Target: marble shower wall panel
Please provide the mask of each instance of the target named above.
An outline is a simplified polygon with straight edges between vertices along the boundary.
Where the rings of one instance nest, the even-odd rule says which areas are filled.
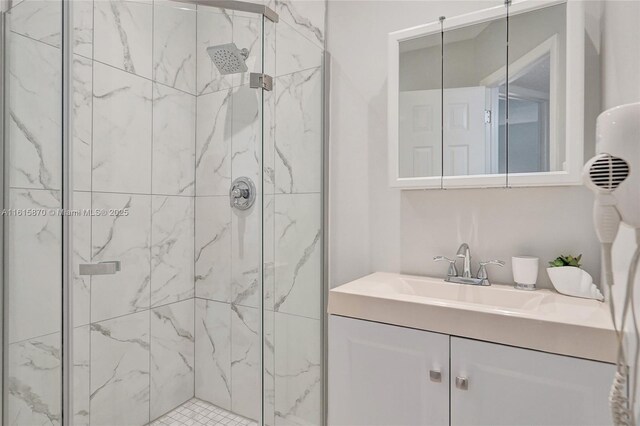
[[[61,336],[59,332],[9,345],[8,349],[7,372],[7,416],[10,426],[37,425],[61,425],[61,397],[60,393],[61,385]]]
[[[192,297],[191,299],[151,309],[151,347],[150,368],[151,374],[150,407],[151,419],[154,419],[170,411],[193,397],[194,393],[194,370],[195,366],[194,355],[195,334],[194,329],[194,301]]]
[[[61,288],[61,217],[47,215],[30,216],[9,216],[9,251],[8,262],[9,284],[7,305],[9,309],[7,338],[10,343],[30,339],[57,332],[61,330]],[[9,208],[18,210],[27,209],[58,209],[60,205],[60,191],[11,189],[10,193]]]
[[[196,27],[197,17],[195,6],[184,3],[177,3],[166,1],[155,1],[154,6],[153,37],[153,79],[157,82],[194,95],[196,94]]]
[[[287,193],[317,193],[321,191],[322,163],[322,68],[318,67],[276,78],[276,87],[275,170],[276,192]]]
[[[73,115],[73,182],[74,190],[91,191],[91,177],[92,173],[91,168],[93,125],[92,119],[93,107],[93,61],[77,54],[73,56],[72,79],[73,83],[72,87],[73,91],[72,97]]]
[[[16,5],[11,9],[9,23],[9,27],[10,31],[40,42],[48,44],[54,47],[60,47],[61,27],[61,2],[46,0],[28,0]]]
[[[93,191],[140,193],[151,194],[152,111],[152,83],[145,79],[94,61],[93,164]],[[95,2],[101,5],[110,3],[105,1]]]
[[[134,314],[91,324],[91,376],[90,413],[91,425],[97,426],[130,425],[143,425],[149,422],[150,346],[149,332],[150,324],[149,310]]]
[[[153,86],[153,146],[152,173],[152,193],[156,194],[179,195],[193,195],[195,187],[195,166],[196,112],[196,97],[160,84],[156,83]]]
[[[74,53],[89,59],[92,59],[93,55],[93,25],[94,21],[93,10],[93,0],[76,0],[72,11],[73,13],[73,35]]]
[[[7,45],[9,70],[8,129],[11,156],[10,160],[9,183],[11,187],[50,189],[61,190],[61,150],[60,146],[61,116],[61,93],[60,89],[61,67],[61,51],[57,48],[16,33],[8,33]],[[15,7],[26,6],[26,2]],[[13,15],[7,19],[11,22]]]
[[[152,54],[153,4],[128,0],[102,0],[94,2],[94,59],[125,71],[152,80]]]
[[[282,312],[317,319],[321,319],[321,301],[322,275],[321,254],[322,250],[321,213],[321,194],[281,194],[275,196],[275,311]]]
[[[73,321],[75,327],[83,325],[89,324],[91,320],[90,316],[91,296],[91,277],[86,275],[80,275],[78,266],[73,268]],[[72,236],[73,240],[72,244],[73,252],[73,265],[86,264],[91,262],[91,217],[85,215],[71,216],[73,233]],[[91,208],[91,192],[84,192],[74,191],[72,200],[74,209],[84,211]]]
[[[233,98],[231,89],[197,96],[196,150],[196,196],[210,196],[214,195],[227,196],[231,180],[231,146],[232,124],[232,111],[231,107]]]
[[[195,396],[227,410],[231,410],[231,304],[205,300],[196,298],[195,303],[195,363],[196,367],[195,384]]]
[[[280,21],[277,25],[275,31],[275,38],[276,50],[275,55],[276,69],[275,76],[281,76],[313,68],[319,67],[322,63],[323,49],[301,35],[295,28],[284,21]]]
[[[322,417],[321,400],[322,402],[321,349],[322,342],[320,321],[276,312],[275,317],[275,425],[320,425]]]
[[[324,47],[324,43],[326,0],[268,0],[267,4],[276,10],[282,21],[287,23],[297,30],[300,34],[320,47]]]
[[[192,298],[194,294],[194,197],[160,196],[152,196],[152,205],[151,256],[151,306],[156,306]]]
[[[195,246],[195,295],[199,298],[224,302],[231,302],[231,209],[227,195],[216,197],[196,197],[195,227],[196,231]]]
[[[92,221],[92,242],[93,262],[116,260],[120,260],[122,270],[114,275],[93,276],[91,296],[91,321],[95,322],[147,309],[150,307],[151,253],[151,195],[93,193],[93,209],[129,209],[129,216],[95,216]]]
[[[262,343],[260,323],[261,317],[259,308],[246,307],[231,304],[231,407],[233,412],[254,420],[258,420],[260,415],[261,401],[261,392],[260,347]]]
[[[74,328],[73,354],[74,358],[73,361],[74,365],[73,372],[73,408],[74,412],[73,421],[73,426],[89,426],[90,422],[89,412],[90,414],[90,325],[85,325]]]

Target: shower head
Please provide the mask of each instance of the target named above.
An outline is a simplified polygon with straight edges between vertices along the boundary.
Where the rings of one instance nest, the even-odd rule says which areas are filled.
[[[249,54],[248,48],[240,49],[233,43],[208,47],[207,51],[211,59],[222,75],[240,73],[248,71],[248,68],[245,62]]]

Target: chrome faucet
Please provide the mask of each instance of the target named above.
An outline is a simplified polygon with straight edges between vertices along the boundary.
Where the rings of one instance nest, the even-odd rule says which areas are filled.
[[[456,260],[441,256],[434,257],[433,261],[445,261],[449,262],[449,267],[445,281],[450,282],[463,284],[487,286],[491,285],[488,276],[486,269],[486,265],[496,265],[501,267],[505,266],[505,262],[498,260],[493,260],[485,262],[480,262],[480,267],[477,274],[477,277],[474,278],[471,272],[471,257],[469,245],[466,243],[462,243],[459,248],[456,255],[456,258],[463,258],[463,272],[461,276],[458,275],[456,264]]]
[[[467,278],[472,278],[471,269],[471,257],[469,245],[466,243],[462,243],[457,252],[456,257],[464,259],[463,264],[463,272],[462,277]]]

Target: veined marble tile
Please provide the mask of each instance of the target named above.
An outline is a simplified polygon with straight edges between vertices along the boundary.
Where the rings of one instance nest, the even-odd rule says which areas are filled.
[[[93,14],[94,0],[75,0],[72,7],[74,28],[73,27],[74,47],[74,53],[85,57],[86,58],[92,58],[93,54]]]
[[[320,320],[304,318],[275,312],[275,319],[275,378],[275,425],[321,425],[321,395],[322,391],[321,368],[321,327]]]
[[[102,0],[94,2],[94,59],[121,69],[131,73],[151,79],[152,75],[152,46],[153,12],[152,4],[123,0]]]
[[[326,6],[326,1],[322,0],[275,0],[275,10],[283,21],[288,23],[293,26],[296,30],[315,43],[320,46],[324,45],[325,16]]]
[[[149,422],[149,320],[150,311],[145,311],[101,322],[91,324],[91,398],[90,405],[92,425],[144,425]]]
[[[316,45],[303,36],[285,21],[280,21],[276,27],[276,76],[281,76],[313,68],[317,68],[322,64],[323,54],[322,48]]]
[[[19,341],[61,331],[61,222],[60,217],[47,215],[49,210],[60,208],[60,193],[57,191],[10,189],[10,209],[36,209],[38,216],[9,216],[8,270],[9,278],[5,284],[8,288],[8,343]]]
[[[276,115],[275,170],[276,192],[291,193],[297,193],[320,192],[322,175],[322,75],[321,67],[276,78]]]
[[[227,410],[231,410],[231,312],[230,305],[226,303],[195,299],[195,328],[196,332],[195,349],[195,363],[196,367],[195,386],[195,396]]]
[[[194,199],[190,197],[166,196],[153,196],[152,201],[151,266],[151,305],[156,306],[192,298],[194,294]]]
[[[195,291],[196,297],[225,302],[231,302],[231,209],[228,196],[218,196],[216,197],[196,197],[195,226],[196,230],[195,243]]]
[[[181,195],[193,195],[195,191],[195,151],[196,129],[196,97],[177,90],[155,83],[154,88],[153,111],[153,151],[152,190],[154,194]]]
[[[86,275],[79,275],[79,265],[91,263],[91,217],[85,215],[71,216],[73,230],[73,280],[74,284],[73,291],[73,318],[74,326],[89,324],[90,320],[91,294],[91,277]],[[91,193],[74,191],[73,196],[73,204],[72,208],[81,212],[86,209],[91,209]]]
[[[59,332],[49,335],[9,345],[6,376],[8,393],[7,398],[7,417],[11,426],[34,425],[61,425],[61,398],[60,391],[62,387],[61,366],[61,336]]]
[[[9,95],[6,101],[9,115],[10,165],[10,187],[57,189],[61,188],[61,93],[60,89],[61,67],[61,54],[59,49],[14,33],[8,33],[7,43],[9,70]],[[18,6],[27,5],[27,1]]]
[[[195,340],[194,323],[194,299],[183,301],[151,309],[151,365],[150,411],[152,420],[166,413],[194,396],[194,344]]]
[[[196,11],[187,9],[187,4],[164,1],[154,3],[154,42],[153,77],[156,81],[192,94],[196,94]]]
[[[94,63],[93,160],[93,191],[138,193],[151,193],[152,114],[152,82],[99,63]],[[109,1],[100,1],[100,4],[109,4]]]
[[[129,209],[129,216],[96,216],[92,218],[92,244],[93,262],[116,260],[121,261],[121,270],[113,275],[93,276],[91,296],[92,302],[91,321],[95,322],[145,309],[150,306],[150,262],[151,206],[151,196],[139,195],[93,193],[93,210]]]
[[[231,386],[232,402],[231,407],[233,412],[254,420],[259,419],[261,407],[261,378],[260,355],[262,341],[260,327],[260,309],[240,306],[231,304]]]
[[[249,85],[249,77],[251,72],[262,72],[262,18],[257,15],[253,14],[247,17],[239,16],[235,10],[232,20],[233,20],[233,41],[239,49],[246,48],[249,52],[248,56],[245,62],[248,68],[248,72],[233,74],[233,86]]]
[[[274,91],[270,92],[264,92],[263,133],[263,153],[262,157],[263,169],[263,178],[264,194],[274,194],[276,178],[275,171],[275,165],[276,121],[276,108],[275,104],[276,98]]]
[[[73,147],[73,180],[74,190],[91,191],[92,143],[92,133],[93,85],[93,62],[90,60],[78,55],[74,55],[73,60],[72,76],[73,86],[73,126],[74,132]]]
[[[261,298],[263,297],[261,284],[262,280],[262,249],[261,238],[263,225],[261,211],[262,197],[258,191],[254,205],[251,209],[244,211],[232,209],[231,258],[232,271],[231,280],[231,297],[232,303],[244,306],[259,307]]]
[[[275,202],[276,198],[272,195],[265,195],[263,205],[263,229],[262,233],[263,245],[263,287],[262,296],[264,309],[270,311],[274,311],[275,285],[275,258],[276,252],[275,241]]]
[[[74,426],[89,426],[90,398],[90,325],[84,325],[74,329],[73,352],[74,359],[73,378],[74,383],[73,388],[73,408],[74,412],[73,423]]]
[[[8,15],[7,23],[11,31],[56,47],[60,47],[62,15],[62,2],[46,0],[26,0],[13,7]]]
[[[197,93],[200,94],[215,92],[232,87],[233,81],[233,75],[221,75],[213,62],[207,52],[207,47],[226,44],[233,42],[233,28],[232,13],[225,11],[223,13],[204,7],[198,9],[197,18]],[[238,46],[239,50],[244,47]]]
[[[263,54],[264,72],[267,74],[275,77],[277,74],[277,56],[276,58],[277,50],[276,51],[277,43],[277,28],[280,23],[275,23],[265,18],[263,29],[264,36],[263,45]]]
[[[321,215],[321,194],[299,194],[287,195],[283,194],[275,196],[275,311],[284,312],[314,318],[320,318],[322,283],[322,271],[321,258],[322,248]]]
[[[196,148],[196,196],[213,195],[228,195],[229,188],[231,183],[231,143],[232,121],[232,94],[231,90],[226,90],[197,97],[197,125]]]
[[[264,375],[264,424],[267,426],[275,426],[275,334],[275,315],[273,311],[264,311],[263,315],[264,321],[263,329],[264,329],[263,345],[264,367],[263,373]]]
[[[256,186],[257,193],[261,193],[262,176],[261,172],[262,162],[262,96],[260,91],[252,88],[247,84],[233,89],[232,110],[232,180],[242,176],[251,178]]]

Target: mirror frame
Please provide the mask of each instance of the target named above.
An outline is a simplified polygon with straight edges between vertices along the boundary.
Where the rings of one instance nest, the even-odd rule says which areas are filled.
[[[565,130],[565,160],[566,170],[561,171],[480,175],[415,177],[404,178],[399,176],[399,75],[400,43],[409,40],[441,32],[441,25],[439,21],[389,33],[388,38],[388,160],[389,186],[402,189],[435,189],[458,188],[557,186],[581,185],[584,160],[584,128],[585,18],[584,5],[579,1],[557,0],[523,0],[518,2],[513,2],[509,8],[509,16],[515,15],[555,5],[566,4],[566,46],[572,46],[566,49],[566,68],[565,75],[572,77],[566,79],[565,89],[566,107],[564,112]],[[506,7],[501,5],[495,7],[449,18],[444,21],[444,32],[451,30],[506,17]],[[509,71],[507,64],[507,76]]]

